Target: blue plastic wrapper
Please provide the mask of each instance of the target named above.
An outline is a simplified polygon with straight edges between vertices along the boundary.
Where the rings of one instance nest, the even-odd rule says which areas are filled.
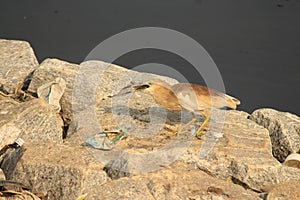
[[[123,130],[113,131],[105,131],[92,136],[86,140],[86,144],[87,144],[96,149],[105,150],[112,150],[110,149],[114,148],[115,144],[119,141],[124,137],[126,136],[127,129]],[[109,138],[109,134],[112,134],[117,135],[111,139]]]

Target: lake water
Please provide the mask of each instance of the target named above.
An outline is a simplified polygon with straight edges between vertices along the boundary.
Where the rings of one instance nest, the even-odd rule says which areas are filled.
[[[33,47],[40,62],[49,56],[76,63],[80,63],[94,47],[107,38],[125,30],[141,27],[163,27],[182,32],[195,40],[204,47],[216,63],[224,81],[227,92],[240,99],[242,103],[239,109],[251,112],[255,109],[263,107],[271,107],[279,110],[291,112],[300,115],[300,89],[300,0],[245,0],[241,1],[235,0],[222,1],[216,0],[140,0],[118,1],[114,0],[104,1],[95,0],[85,1],[74,0],[70,1],[43,1],[33,0],[23,1],[11,0],[2,2],[0,8],[0,38],[26,40],[30,42]],[[142,50],[126,54],[114,62],[118,64],[132,68],[145,63],[160,63],[170,66],[182,74],[191,82],[204,84],[202,80],[189,63],[181,58],[171,53],[157,50]],[[148,67],[145,71],[152,71]]]

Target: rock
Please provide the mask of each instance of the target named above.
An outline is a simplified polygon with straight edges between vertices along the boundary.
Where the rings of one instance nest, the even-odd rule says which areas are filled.
[[[97,195],[103,197],[100,199],[155,199],[159,200],[176,199],[227,199],[228,197],[231,199],[259,199],[256,193],[252,191],[246,190],[242,187],[229,182],[212,177],[203,172],[196,169],[186,164],[180,162],[176,162],[171,165],[161,170],[142,175],[138,175],[128,178],[127,177],[105,183],[102,187],[102,189],[97,191]],[[213,187],[222,190],[221,194],[208,190]]]
[[[176,83],[176,80],[166,77],[145,73],[141,73],[126,69],[122,67],[100,61],[87,61],[80,64],[80,70],[76,78],[73,93],[73,113],[75,117],[73,127],[70,128],[68,135],[72,135],[72,132],[76,126],[78,128],[80,137],[84,141],[91,136],[107,128],[112,129],[118,129],[124,127],[128,129],[131,128],[131,131],[136,130],[134,134],[145,134],[145,129],[142,133],[140,129],[135,129],[136,127],[133,118],[145,116],[142,111],[135,108],[133,109],[129,108],[131,105],[139,107],[134,99],[130,97],[134,96],[126,93],[130,91],[130,86],[135,83],[140,83],[153,78],[161,78],[171,83]],[[142,94],[142,98],[138,98],[138,102],[154,102],[152,98]]]
[[[15,124],[10,122],[7,123],[0,127],[0,149],[1,149],[6,145],[11,144],[19,137],[21,133],[21,129],[17,128]],[[10,133],[8,134],[3,134],[5,133]],[[1,155],[0,157],[1,159]]]
[[[0,180],[5,180],[6,179],[5,174],[4,174],[2,169],[0,169]]]
[[[0,39],[0,53],[1,51],[0,58],[0,87],[5,91],[9,93],[14,93],[15,89],[18,88],[27,87],[26,84],[30,81],[32,72],[38,67],[38,62],[33,51],[33,50],[28,42],[24,41],[8,40]]]
[[[96,188],[92,188],[91,193],[88,197],[88,199],[94,199],[97,200],[100,196],[102,200],[106,200],[117,199],[124,200],[128,199],[135,200],[145,199],[150,200],[154,200],[154,199],[149,190],[147,186],[143,180],[132,179],[125,177],[127,178],[122,178],[115,181],[112,181],[105,184],[100,188],[102,189]]]
[[[81,108],[79,107],[93,106],[101,112],[106,106],[102,101],[104,99],[108,99],[107,103],[111,103],[111,98],[107,98],[110,96],[116,94],[121,91],[122,88],[130,84],[132,84],[131,81],[140,82],[153,78],[160,77],[168,81],[175,83],[174,79],[169,78],[146,73],[140,73],[126,69],[122,67],[100,61],[88,61],[81,64],[80,66],[56,59],[46,59],[35,72],[34,74],[28,90],[35,93],[37,92],[37,88],[44,84],[53,81],[57,78],[63,78],[66,82],[66,89],[60,102],[62,109],[62,116],[66,124],[72,124],[70,136],[77,125],[71,123],[72,119],[72,112],[80,112]],[[84,116],[84,120],[89,121],[90,116]],[[72,111],[72,105],[76,107]],[[107,109],[111,109],[110,105]],[[103,121],[104,124],[107,121]],[[75,123],[77,123],[75,119]]]
[[[271,144],[268,130],[248,119],[246,114],[240,111],[219,111],[221,117],[224,113],[226,116],[226,120],[224,124],[221,137],[215,137],[213,127],[215,122],[211,122],[211,128],[202,136],[203,142],[199,141],[195,141],[188,150],[186,154],[181,159],[183,162],[192,164],[201,169],[207,171],[212,175],[219,178],[226,179],[230,178],[236,183],[255,190],[259,191],[267,184],[273,184],[293,178],[294,179],[300,176],[300,170],[294,170],[291,168],[282,168],[281,164],[272,156]],[[203,152],[206,148],[208,150],[205,156],[199,156],[199,152]],[[217,118],[215,120],[219,122]]]
[[[5,130],[2,132],[0,132],[0,137],[3,141],[5,139],[8,143],[6,144],[12,143],[17,137],[21,137],[25,142],[34,141],[43,141],[50,140],[60,142],[62,142],[62,128],[63,124],[61,119],[59,115],[55,113],[55,111],[40,99],[35,99],[21,103],[15,101],[7,97],[0,97],[1,106],[0,107],[0,130]]]
[[[154,101],[149,95],[138,94],[141,98],[136,98],[135,95],[127,94],[126,93],[122,94],[122,90],[127,87],[130,92],[130,86],[135,83],[141,83],[150,79],[159,78],[171,83],[177,83],[177,81],[171,78],[147,73],[141,73],[123,68],[119,66],[99,61],[86,61],[80,65],[81,69],[77,78],[76,81],[73,94],[73,104],[74,108],[73,110],[76,114],[76,121],[82,129],[86,121],[91,122],[86,126],[90,126],[93,122],[101,130],[114,127],[117,128],[123,127],[130,128],[134,131],[136,127],[133,118],[138,118],[144,116],[144,111],[139,110],[141,103],[145,106],[146,104],[150,106],[153,105]],[[141,133],[141,129],[136,129],[135,134]]]
[[[25,143],[24,147],[26,150],[23,156],[17,165],[13,174],[13,180],[22,180],[23,183],[31,187],[34,193],[40,192],[46,195],[48,199],[77,199],[81,194],[89,193],[94,188],[101,189],[100,186],[106,182],[108,178],[103,170],[103,165],[95,161],[95,160],[84,147],[77,145],[60,144],[48,142],[47,143],[41,142],[37,142],[35,143]]]
[[[111,179],[118,179],[122,177],[126,177],[130,176],[130,173],[128,172],[127,165],[127,160],[121,157],[121,158],[117,160],[113,160],[108,163],[104,168],[104,170]]]
[[[7,179],[11,179],[12,174],[18,162],[22,156],[24,152],[24,151],[23,147],[19,148],[12,148],[8,149],[4,155],[3,154],[3,159],[1,159],[0,167],[3,171]]]
[[[0,155],[0,196],[0,200],[13,199],[11,200],[26,199],[39,200],[40,198],[34,194],[30,192],[28,188],[21,183],[13,181],[7,180],[6,181],[6,177],[10,178],[12,170],[14,169],[22,153],[19,152],[24,150],[20,149],[10,149],[5,152],[4,155]],[[3,171],[7,172],[6,173],[5,175]],[[4,156],[2,160],[1,156]],[[10,163],[10,166],[6,165]],[[14,195],[13,192],[17,192]]]
[[[300,179],[295,179],[287,181],[271,186],[267,189],[268,191],[267,200],[274,200],[285,199],[289,199],[293,200],[300,199]]]
[[[120,92],[122,88],[131,85],[130,81],[139,82],[155,78],[167,79],[163,77],[156,77],[131,71],[115,66],[108,65],[98,61],[89,61],[81,64],[81,67],[86,67],[86,71],[82,71],[81,79],[77,79],[75,90],[75,118],[79,135],[82,141],[103,129],[108,130],[124,127],[128,128],[128,138],[119,142],[117,148],[109,152],[99,153],[95,151],[90,151],[98,160],[106,164],[113,160],[118,160],[120,155],[126,157],[126,173],[133,174],[161,169],[161,166],[166,166],[179,159],[183,162],[194,165],[216,177],[223,179],[231,178],[234,182],[258,191],[266,184],[272,184],[287,180],[291,175],[291,169],[282,169],[281,164],[272,156],[272,147],[268,130],[249,119],[249,114],[241,111],[228,111],[216,110],[215,116],[210,125],[209,131],[203,135],[203,140],[195,140],[191,143],[184,141],[182,137],[175,137],[169,138],[163,135],[169,131],[163,128],[165,123],[180,123],[181,119],[173,115],[167,120],[168,113],[157,105],[149,95],[139,94],[128,94]],[[222,125],[222,121],[225,116],[223,129],[215,130],[214,126]],[[296,172],[292,178],[298,177],[300,173]],[[281,175],[280,170],[284,172],[290,176]],[[176,81],[168,79],[173,85]],[[93,83],[99,83],[97,88]]]
[[[277,111],[273,109],[263,108],[265,109],[260,109],[253,112],[251,116],[251,119],[260,125],[268,129],[271,138],[272,146],[272,151],[274,156],[278,161],[283,162],[291,153],[295,153],[299,152],[300,148],[300,118],[297,116],[290,113]]]
[[[60,101],[60,102],[62,109],[62,116],[64,120],[67,124],[69,124],[72,118],[72,93],[73,89],[74,81],[80,67],[76,64],[69,63],[65,61],[63,61],[56,59],[45,59],[41,64],[39,68],[34,72],[33,77],[28,89],[31,93],[32,92],[36,93],[38,88],[43,85],[50,82],[54,81],[58,78],[62,78],[65,80],[66,84],[66,88],[64,93]]]
[[[0,56],[0,65],[4,66],[0,74],[4,78],[0,79],[4,90],[11,93],[20,83],[26,88],[32,72],[36,68],[28,89],[30,92],[37,93],[38,88],[61,78],[67,83],[65,93],[59,92],[61,113],[65,126],[69,126],[68,136],[62,144],[63,130],[63,121],[53,108],[40,99],[32,97],[23,102],[18,102],[8,97],[0,96],[0,147],[13,142],[19,137],[25,139],[24,151],[17,156],[5,157],[1,162],[1,167],[7,177],[30,186],[34,193],[44,194],[49,199],[75,199],[85,197],[89,199],[159,199],[259,199],[259,194],[265,186],[274,185],[268,192],[268,199],[276,199],[283,197],[297,198],[300,176],[300,169],[294,165],[296,159],[289,155],[298,155],[300,140],[300,118],[294,115],[269,109],[260,109],[251,114],[240,111],[213,110],[209,123],[200,140],[192,137],[199,125],[193,124],[183,133],[177,136],[169,136],[180,126],[188,122],[191,115],[187,113],[167,111],[163,109],[148,95],[130,92],[133,84],[157,78],[162,79],[171,84],[178,83],[173,79],[157,75],[132,71],[116,65],[98,61],[87,61],[78,65],[55,59],[47,59],[36,69],[38,65],[29,44],[22,42],[0,40],[0,50],[6,53]],[[103,151],[82,145],[87,139],[103,130],[121,129],[126,131],[126,137],[116,143],[111,151]],[[43,96],[48,97],[48,89]],[[59,108],[57,100],[54,104]],[[199,115],[199,124],[202,119]]]

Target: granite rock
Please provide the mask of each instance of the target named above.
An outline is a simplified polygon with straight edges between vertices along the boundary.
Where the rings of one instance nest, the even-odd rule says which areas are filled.
[[[197,116],[198,121],[187,128],[185,133],[175,136],[174,131],[189,121],[192,116],[188,113],[167,111],[159,106],[149,95],[138,93],[131,93],[132,85],[156,78],[162,79],[171,84],[178,83],[174,79],[147,73],[141,73],[100,61],[87,61],[78,65],[55,59],[46,59],[34,73],[28,91],[35,93],[40,86],[60,78],[66,80],[66,89],[60,102],[61,111],[59,116],[52,107],[40,99],[32,97],[28,101],[20,102],[0,95],[0,144],[4,146],[3,141],[11,143],[20,136],[25,140],[24,151],[21,158],[14,167],[9,167],[9,161],[1,165],[6,176],[31,187],[34,193],[44,194],[47,199],[73,199],[87,195],[86,199],[230,199],[259,199],[259,196],[267,194],[269,199],[278,199],[282,197],[298,198],[297,188],[300,177],[300,169],[282,163],[288,155],[299,153],[299,116],[270,109],[260,109],[251,114],[240,111],[213,110],[210,120],[200,139],[192,137],[204,118]],[[1,83],[6,92],[10,92],[18,86],[12,84],[16,70],[21,71],[22,79],[17,78],[22,85],[37,66],[29,46],[22,42],[6,41],[0,40],[5,52],[0,60],[0,64],[4,63],[5,69],[2,73]],[[104,130],[115,130],[120,128],[126,132],[126,137],[116,143],[111,151],[103,151],[85,145],[86,139]],[[68,136],[62,144],[62,116],[65,126],[69,124]],[[268,190],[263,189],[271,185],[274,189]],[[20,68],[25,63],[24,72]],[[12,50],[6,50],[10,44]]]
[[[267,200],[272,200],[287,199],[293,200],[300,199],[300,179],[295,179],[287,181],[281,183],[270,186],[269,185],[266,189],[268,193],[267,198]]]
[[[2,169],[0,169],[0,180],[5,180],[6,179],[5,174],[4,174]]]
[[[105,183],[108,179],[105,172],[103,170],[103,165],[95,160],[84,147],[77,145],[60,144],[49,142],[38,142],[34,143],[28,143],[24,144],[25,151],[23,156],[15,168],[12,178],[14,180],[22,180],[23,183],[31,187],[34,193],[42,193],[49,199],[74,199],[88,192],[94,188],[101,189],[101,185]]]
[[[234,182],[248,188],[258,191],[267,184],[274,184],[292,178],[298,178],[300,173],[288,168],[283,169],[280,163],[272,156],[272,148],[269,131],[251,120],[249,114],[241,111],[233,111],[215,110],[208,129],[200,140],[185,140],[186,135],[178,137],[165,137],[171,131],[163,127],[166,123],[175,128],[184,122],[182,115],[166,111],[158,106],[149,95],[141,94],[122,93],[122,88],[131,85],[131,81],[138,82],[156,78],[168,79],[164,77],[156,77],[127,70],[96,61],[90,61],[80,64],[87,67],[87,71],[83,72],[82,82],[78,81],[78,87],[90,88],[88,90],[82,88],[75,92],[82,95],[78,102],[76,116],[80,137],[83,141],[91,135],[103,130],[110,130],[122,127],[128,128],[128,137],[117,144],[118,150],[110,152],[111,157],[103,156],[99,158],[105,164],[122,156],[127,159],[127,172],[132,174],[152,171],[161,169],[161,166],[166,166],[178,159],[183,162],[194,166],[209,173],[213,176],[223,179],[230,179]],[[93,84],[99,82],[98,88],[86,82],[89,78]],[[96,69],[103,73],[90,73],[92,69]],[[177,81],[169,79],[171,85]],[[117,95],[121,93],[125,95]],[[77,91],[84,91],[83,93]]]
[[[272,151],[275,158],[281,162],[282,162],[292,153],[298,153],[300,150],[300,117],[287,112],[282,112],[272,109],[266,108],[262,108],[264,109],[259,109],[253,112],[251,116],[251,119],[260,125],[264,127],[269,130],[270,135],[272,144]]]
[[[14,93],[15,89],[18,88],[27,87],[28,82],[30,81],[32,72],[38,67],[38,62],[36,58],[33,50],[28,42],[24,41],[10,40],[0,39],[0,86],[6,92],[10,93]]]
[[[252,191],[244,189],[243,187],[236,185],[227,181],[218,179],[210,176],[205,173],[194,168],[186,164],[180,162],[176,162],[171,165],[161,170],[142,175],[138,175],[127,178],[127,177],[105,183],[102,187],[103,188],[97,192],[103,199],[155,199],[159,200],[176,199],[228,199],[226,198],[235,199],[259,199],[258,194]],[[208,190],[211,188],[219,189],[216,191]]]
[[[240,184],[258,191],[266,184],[276,183],[278,174],[274,172],[282,165],[272,156],[271,149],[271,145],[268,130],[260,126],[251,120],[248,119],[248,114],[241,111],[224,111],[218,110],[215,123],[212,121],[208,132],[204,133],[202,137],[202,141],[197,141],[188,149],[186,154],[181,158],[184,162],[192,164],[202,170],[207,171],[214,176],[223,179],[230,179],[234,182]],[[216,135],[214,126],[222,121],[217,118],[226,115],[222,130],[221,135]],[[275,177],[270,175],[273,171],[276,176]]]
[[[72,131],[77,128],[82,139],[84,140],[89,137],[89,136],[107,128],[115,128],[119,129],[121,127],[132,128],[134,131],[135,124],[132,117],[145,117],[144,111],[137,108],[130,109],[130,105],[135,105],[139,106],[139,102],[150,102],[146,105],[151,105],[154,101],[151,97],[141,94],[141,98],[136,101],[133,95],[129,94],[132,84],[141,83],[147,80],[155,78],[160,78],[170,83],[177,83],[177,81],[171,78],[147,73],[141,73],[123,68],[114,64],[107,63],[100,61],[87,61],[80,64],[80,69],[75,79],[72,97],[73,115],[74,113],[75,118],[71,127],[68,135],[72,135]],[[145,120],[149,120],[148,115]]]
[[[64,79],[66,83],[66,88],[64,93],[60,101],[61,106],[62,110],[62,116],[65,122],[65,123],[69,124],[72,118],[72,94],[74,82],[76,76],[79,69],[79,65],[56,59],[52,59],[48,58],[41,63],[39,67],[34,73],[30,84],[28,90],[32,92],[36,93],[38,88],[43,85],[50,82],[54,81],[58,78]]]
[[[10,98],[6,97],[0,97],[1,106],[0,107],[0,130],[4,130],[0,134],[0,139],[7,141],[0,145],[13,143],[20,136],[25,142],[34,141],[43,141],[50,140],[59,142],[63,142],[62,141],[63,130],[62,129],[63,123],[60,116],[48,105],[40,99],[33,99],[29,101],[23,102],[17,102]]]

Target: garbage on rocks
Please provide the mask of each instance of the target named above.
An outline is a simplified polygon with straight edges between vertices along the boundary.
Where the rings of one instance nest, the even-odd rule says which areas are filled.
[[[38,97],[42,99],[48,104],[53,105],[58,114],[58,112],[61,110],[61,107],[59,103],[62,96],[66,88],[66,82],[64,79],[60,78],[56,78],[55,81],[50,82],[45,84],[41,86],[37,89],[37,93]]]
[[[108,131],[104,131],[90,137],[86,140],[86,144],[93,147],[93,148],[103,150],[111,150],[115,145],[118,142],[123,138],[126,136],[127,131],[128,130],[124,128],[124,129]]]

